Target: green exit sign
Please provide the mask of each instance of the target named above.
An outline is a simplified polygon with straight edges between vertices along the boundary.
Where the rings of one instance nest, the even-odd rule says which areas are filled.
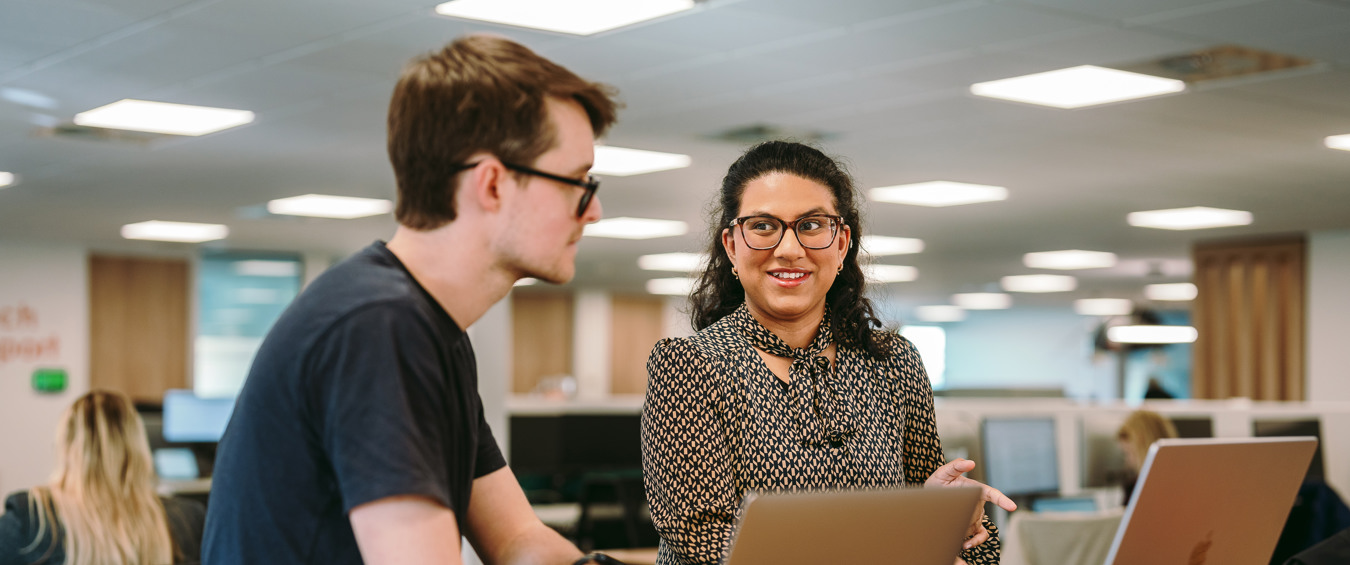
[[[42,393],[58,393],[62,392],[66,389],[68,381],[67,371],[63,369],[47,368],[40,368],[35,370],[32,376],[32,386],[35,391]]]

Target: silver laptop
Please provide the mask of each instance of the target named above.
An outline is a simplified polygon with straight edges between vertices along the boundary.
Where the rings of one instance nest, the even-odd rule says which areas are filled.
[[[749,501],[734,538],[726,565],[781,565],[839,563],[930,565],[951,565],[955,560],[981,495],[979,488],[957,488],[905,489],[759,496]]]
[[[1106,559],[1106,565],[1162,564],[1261,565],[1268,564],[1315,450],[1318,441],[1312,437],[1273,438],[1165,439],[1154,443],[1145,459],[1138,481]]]

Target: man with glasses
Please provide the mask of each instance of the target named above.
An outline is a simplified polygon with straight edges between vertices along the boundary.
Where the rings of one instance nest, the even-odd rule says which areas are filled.
[[[595,139],[616,120],[611,88],[588,81],[507,39],[470,35],[408,65],[394,90],[388,117],[388,150],[398,183],[397,230],[388,243],[377,242],[330,269],[303,292],[278,321],[259,350],[218,451],[203,554],[205,563],[460,563],[462,535],[490,563],[573,563],[582,553],[538,520],[504,460],[483,415],[472,348],[464,331],[525,276],[562,284],[573,277],[575,253],[584,225],[601,218],[596,181],[589,176]]]

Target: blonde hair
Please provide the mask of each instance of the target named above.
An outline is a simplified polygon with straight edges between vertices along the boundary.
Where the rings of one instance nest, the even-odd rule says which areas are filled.
[[[156,478],[143,422],[128,397],[118,392],[92,391],[80,397],[66,410],[56,435],[58,462],[49,484],[31,490],[30,503],[38,520],[38,536],[25,551],[34,551],[46,535],[51,541],[50,554],[58,542],[63,544],[66,564],[73,565],[171,564],[175,551],[163,505],[155,492]]]
[[[1156,440],[1166,438],[1174,438],[1178,436],[1176,429],[1173,423],[1155,412],[1147,410],[1137,410],[1130,414],[1118,430],[1117,438],[1130,453],[1136,465],[1142,465],[1149,449]]]

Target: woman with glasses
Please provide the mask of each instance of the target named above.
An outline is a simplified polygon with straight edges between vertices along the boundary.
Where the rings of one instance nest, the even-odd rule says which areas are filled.
[[[881,330],[871,302],[864,296],[864,277],[858,261],[861,226],[852,179],[835,160],[804,144],[774,141],[754,146],[733,164],[723,180],[708,248],[710,259],[691,298],[694,337],[661,340],[648,358],[649,381],[642,423],[644,472],[653,519],[661,538],[658,565],[719,563],[728,549],[739,505],[747,493],[898,487],[903,485],[950,486],[980,484],[960,476],[975,464],[963,459],[944,465],[935,425],[931,388],[915,347],[897,333]],[[1000,549],[994,526],[977,510],[961,558],[969,564],[997,563]],[[985,498],[1011,511],[1015,506],[998,491],[984,485]]]

